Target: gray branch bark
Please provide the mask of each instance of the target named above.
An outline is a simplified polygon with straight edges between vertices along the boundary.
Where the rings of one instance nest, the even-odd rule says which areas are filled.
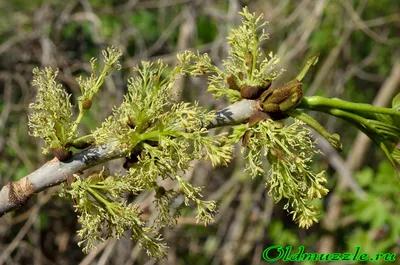
[[[33,194],[37,193],[66,181],[68,177],[75,173],[79,172],[110,160],[120,158],[126,156],[116,146],[116,142],[100,146],[95,146],[74,155],[69,159],[62,162],[55,158],[49,161],[32,173],[17,181],[10,182],[3,187],[0,192],[0,217],[8,212],[16,209],[22,207]],[[209,129],[217,127],[238,124],[246,121],[253,113],[257,108],[257,102],[253,100],[248,100],[244,99],[218,111],[215,119],[205,126]]]

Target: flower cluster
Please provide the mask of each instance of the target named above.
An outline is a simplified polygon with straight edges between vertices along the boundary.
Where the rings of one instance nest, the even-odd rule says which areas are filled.
[[[242,99],[241,90],[246,86],[253,86],[262,85],[267,82],[270,83],[283,73],[283,70],[276,70],[275,66],[279,63],[279,59],[271,52],[265,57],[260,47],[261,43],[269,38],[265,31],[266,22],[261,23],[263,16],[255,17],[255,14],[249,13],[246,7],[240,14],[243,16],[242,25],[236,29],[232,29],[228,39],[229,48],[227,60],[222,61],[225,69],[219,69],[217,66],[213,65],[211,60],[207,54],[201,54],[188,51],[178,55],[178,59],[180,63],[179,69],[182,74],[189,74],[193,76],[199,76],[209,72],[213,74],[208,78],[209,82],[208,91],[212,93],[215,98],[226,96],[228,101],[232,103]]]
[[[293,218],[302,227],[309,227],[316,222],[319,214],[318,209],[312,205],[312,200],[316,198],[320,199],[329,192],[323,185],[327,180],[323,177],[324,172],[316,173],[311,170],[310,165],[315,154],[319,153],[316,149],[314,143],[311,138],[311,130],[304,127],[304,123],[295,119],[293,123],[285,126],[281,123],[270,120],[263,121],[254,126],[241,125],[236,127],[232,135],[232,141],[238,141],[247,133],[253,135],[248,139],[245,157],[247,162],[245,170],[253,177],[261,175],[266,175],[266,184],[269,189],[269,193],[277,202],[284,198],[288,200],[285,208],[293,214]],[[265,157],[271,166],[268,171],[264,165],[263,160]]]
[[[144,62],[134,69],[136,76],[128,80],[128,90],[120,106],[114,107],[112,115],[90,134],[78,138],[77,129],[85,112],[90,109],[92,99],[102,85],[104,78],[119,67],[118,59],[122,54],[115,47],[104,51],[104,69],[96,74],[95,60],[91,60],[93,72],[88,79],[78,78],[82,94],[78,99],[79,114],[73,122],[70,96],[55,81],[56,73],[47,67],[44,71],[34,70],[34,85],[38,87],[38,101],[30,106],[34,111],[30,117],[30,125],[33,135],[42,137],[46,143],[46,148],[85,148],[89,145],[101,145],[110,143],[127,160],[124,164],[125,171],[111,173],[106,170],[91,173],[87,178],[74,174],[74,183],[65,186],[62,195],[73,201],[82,227],[78,233],[82,238],[81,244],[85,244],[84,250],[88,251],[99,241],[112,237],[121,238],[127,229],[131,231],[132,239],[137,240],[152,258],[161,258],[166,256],[166,247],[158,231],[161,227],[174,225],[181,213],[179,208],[170,207],[178,197],[182,197],[185,205],[194,204],[197,208],[196,222],[206,225],[213,222],[217,209],[216,202],[203,200],[200,187],[195,187],[183,178],[182,173],[191,168],[193,160],[210,160],[213,166],[226,165],[230,162],[234,145],[246,136],[247,152],[245,156],[247,163],[245,170],[253,177],[267,174],[266,181],[270,194],[277,202],[284,198],[288,200],[285,208],[293,214],[293,218],[302,227],[308,227],[317,221],[318,210],[310,204],[313,199],[326,195],[328,191],[323,185],[326,181],[322,172],[314,173],[310,168],[313,156],[317,154],[310,130],[305,128],[303,123],[297,119],[287,125],[271,120],[264,120],[251,127],[247,124],[235,125],[229,138],[225,133],[210,137],[205,125],[216,118],[215,112],[203,109],[198,103],[174,102],[170,100],[170,94],[178,73],[196,76],[210,73],[208,90],[217,98],[225,95],[231,103],[245,98],[248,88],[266,90],[283,71],[274,69],[279,61],[271,52],[265,57],[259,45],[269,37],[264,31],[265,23],[261,23],[262,16],[256,17],[244,7],[242,25],[232,31],[228,38],[229,56],[223,63],[224,71],[213,65],[208,55],[186,51],[178,56],[180,64],[171,69],[160,60],[156,63]],[[145,222],[140,205],[125,200],[127,194],[136,195],[151,190],[154,194],[154,205],[158,214],[153,222]],[[164,188],[160,183],[167,179],[177,184],[169,189]],[[268,170],[264,164],[267,160],[271,166]]]

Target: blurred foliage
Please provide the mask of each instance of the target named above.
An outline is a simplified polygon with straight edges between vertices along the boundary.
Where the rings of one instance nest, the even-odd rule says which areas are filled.
[[[267,31],[271,39],[265,43],[266,50],[271,50],[283,57],[279,67],[287,69],[281,80],[294,75],[310,55],[320,54],[319,63],[309,73],[304,85],[305,92],[359,102],[371,103],[393,70],[393,66],[399,56],[400,1],[387,0],[273,1],[180,1],[146,0],[141,1],[109,0],[56,1],[52,0],[0,0],[0,182],[1,186],[34,170],[53,157],[41,155],[43,144],[28,135],[27,126],[28,105],[33,101],[36,91],[31,85],[33,67],[50,66],[61,69],[58,79],[69,92],[76,92],[80,90],[72,75],[90,75],[90,65],[86,63],[91,57],[99,57],[100,51],[111,44],[123,49],[122,71],[106,80],[104,88],[83,120],[80,130],[90,131],[97,122],[110,115],[112,107],[120,103],[126,88],[126,76],[131,75],[131,69],[143,59],[155,60],[161,57],[171,64],[176,63],[177,44],[184,26],[194,19],[196,26],[191,35],[186,37],[203,52],[207,52],[215,65],[222,65],[221,58],[226,57],[226,38],[230,29],[238,24],[240,5],[250,5],[248,10],[263,14],[270,23]],[[386,252],[400,253],[400,229],[397,221],[400,217],[398,202],[400,184],[390,165],[376,146],[372,146],[363,156],[361,168],[356,174],[356,182],[367,193],[364,201],[351,190],[338,188],[341,178],[336,169],[329,164],[331,156],[319,156],[312,167],[327,170],[328,185],[334,190],[322,204],[326,211],[339,210],[335,220],[323,212],[321,223],[307,230],[299,229],[279,204],[275,206],[257,180],[243,182],[243,161],[237,158],[229,168],[212,170],[209,164],[200,162],[186,175],[198,186],[206,185],[204,198],[218,201],[219,213],[213,226],[205,228],[195,225],[195,212],[184,212],[178,222],[180,227],[166,233],[166,240],[171,248],[168,261],[159,264],[262,264],[261,253],[263,249],[275,244],[299,246],[304,245],[307,252],[322,250],[327,238],[332,245],[331,252],[353,252],[356,245],[361,246],[362,251],[371,253]],[[66,202],[54,196],[43,205],[39,201],[48,194],[44,193],[32,199],[24,208],[0,218],[0,264],[6,257],[8,264],[32,264],[33,258],[40,264],[77,264],[85,258],[76,244],[79,240],[75,235],[78,226],[72,207]],[[91,264],[96,264],[101,259],[109,264],[145,264],[149,259],[127,240],[98,247],[99,255],[86,256]],[[215,100],[205,92],[206,80],[187,79],[184,83],[185,101],[199,100],[201,104],[211,109],[222,108],[227,103]],[[343,158],[353,151],[353,142],[358,132],[345,122],[322,115],[315,115],[317,119],[332,132],[339,132],[343,143]],[[20,241],[16,236],[26,223],[31,226]],[[365,25],[356,25],[351,10],[355,10]],[[41,207],[40,214],[30,223],[30,215],[34,218],[33,206]],[[128,199],[147,202],[150,197],[142,196]],[[144,213],[151,217],[153,208],[150,202]],[[336,195],[342,200],[341,207],[333,203]],[[329,59],[328,71],[320,72]],[[170,33],[159,39],[170,25]],[[171,24],[181,14],[180,23]],[[315,81],[320,73],[323,79],[319,83]],[[399,92],[399,84],[391,94]],[[188,10],[192,11],[188,17],[183,14]],[[78,104],[75,97],[71,104]]]
[[[217,25],[207,16],[199,16],[197,22],[197,26],[198,36],[196,44],[199,45],[210,43],[216,39],[217,35]]]
[[[154,27],[154,26],[157,22],[157,14],[153,12],[144,10],[143,11],[139,11],[132,14],[131,17],[131,24],[132,26],[136,26],[139,32],[141,32],[145,42],[147,43],[151,43],[156,41],[162,31],[159,27]]]
[[[380,164],[376,172],[369,167],[365,167],[356,174],[356,178],[361,187],[365,189],[369,196],[364,200],[359,200],[354,194],[348,193],[343,193],[344,203],[343,213],[344,213],[343,219],[349,221],[346,225],[346,230],[350,230],[353,235],[349,240],[347,244],[347,250],[353,249],[357,246],[362,246],[365,251],[381,253],[386,252],[399,253],[400,248],[398,243],[400,232],[400,225],[397,218],[400,214],[400,206],[395,202],[399,200],[399,194],[398,190],[399,182],[398,178],[393,173],[390,163],[385,161]]]

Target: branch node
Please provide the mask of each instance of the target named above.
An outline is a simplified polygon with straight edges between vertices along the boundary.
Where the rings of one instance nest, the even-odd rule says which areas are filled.
[[[9,193],[8,197],[9,201],[16,204],[20,206],[24,205],[27,200],[33,195],[34,191],[34,186],[27,177],[20,180],[15,181],[11,182],[7,185],[9,189]]]

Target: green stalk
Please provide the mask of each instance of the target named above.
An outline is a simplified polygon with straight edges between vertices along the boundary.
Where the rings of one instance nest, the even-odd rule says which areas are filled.
[[[79,148],[79,146],[84,145],[89,145],[93,143],[94,143],[95,140],[92,134],[88,134],[80,137],[73,140],[72,145],[76,148],[81,149],[83,148]]]
[[[103,69],[99,77],[98,77],[94,86],[93,92],[88,95],[87,94],[87,99],[90,100],[92,100],[93,96],[97,93],[100,87],[104,82],[105,78],[111,67],[110,65],[106,64]],[[69,135],[75,135],[75,134],[82,119],[87,110],[81,107],[81,101],[79,101],[79,112],[78,116],[73,125],[71,129],[71,134]]]
[[[311,66],[315,65],[318,61],[318,56],[314,56],[307,60],[306,64],[299,74],[297,75],[296,80],[301,81],[307,73]]]
[[[363,132],[366,135],[381,148],[391,163],[394,169],[396,169],[396,166],[395,161],[392,156],[392,151],[388,149],[391,147],[389,146],[387,141],[385,141],[380,133],[377,134],[373,131],[371,131],[371,128],[362,123],[359,122],[361,117],[358,116],[341,110],[334,109],[329,111],[325,111],[326,113],[331,114],[337,117],[339,117],[349,122],[359,130]],[[397,139],[399,139],[400,135],[397,135]],[[400,176],[398,172],[396,172],[399,177],[400,179]]]
[[[97,201],[100,203],[101,203],[106,206],[106,207],[110,213],[110,214],[115,215],[117,215],[116,214],[110,205],[111,203],[105,199],[94,190],[91,188],[89,186],[87,190],[91,196]]]
[[[80,110],[80,111],[77,118],[74,123],[71,129],[71,135],[75,135],[76,132],[79,124],[81,121],[86,111],[87,110]]]
[[[139,142],[147,140],[152,140],[156,141],[160,139],[158,138],[161,136],[177,136],[178,134],[178,132],[172,131],[151,131],[143,133],[138,136],[138,140]]]
[[[312,128],[316,131],[328,141],[332,147],[339,151],[343,150],[342,149],[342,144],[341,144],[339,135],[335,134],[331,135],[324,127],[313,118],[310,116],[304,113],[294,109],[289,111],[288,114],[292,117],[296,118],[302,121]]]
[[[376,107],[369,104],[361,103],[355,103],[346,101],[339,99],[334,98],[332,99],[324,97],[318,96],[313,96],[309,97],[303,97],[302,102],[296,107],[306,109],[323,111],[327,109],[336,109],[345,110],[353,112],[370,113],[379,113],[389,115],[393,115],[400,116],[400,112],[390,108],[386,108]]]
[[[324,112],[333,115],[337,117],[345,119],[351,122],[353,125],[358,124],[368,130],[370,133],[380,135],[385,138],[387,138],[391,140],[395,140],[400,138],[400,132],[398,128],[394,126],[390,125],[374,120],[370,120],[356,114],[338,109],[328,109],[322,111]],[[378,126],[382,127],[380,130]]]

